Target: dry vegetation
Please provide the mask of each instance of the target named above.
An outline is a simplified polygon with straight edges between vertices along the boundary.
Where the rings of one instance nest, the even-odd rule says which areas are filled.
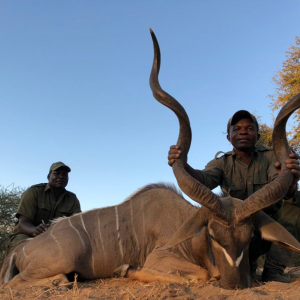
[[[7,254],[9,242],[9,235],[13,230],[16,219],[15,220],[15,215],[21,195],[24,191],[24,188],[18,187],[11,185],[7,187],[0,185],[0,268],[1,268],[3,260]]]
[[[190,300],[195,299],[209,299],[213,300],[234,299],[240,300],[255,299],[273,299],[291,299],[295,300],[300,299],[300,275],[299,268],[290,268],[288,275],[293,281],[289,284],[272,282],[264,284],[258,281],[255,287],[243,290],[226,290],[221,288],[218,281],[206,283],[193,283],[184,285],[158,282],[154,283],[143,283],[126,279],[118,279],[114,278],[110,279],[81,282],[74,281],[72,285],[67,288],[66,286],[61,287],[43,288],[29,287],[22,290],[0,289],[0,299],[6,300],[29,299],[68,299],[72,300],[91,299],[122,299],[126,300],[137,299],[169,299],[173,298]]]

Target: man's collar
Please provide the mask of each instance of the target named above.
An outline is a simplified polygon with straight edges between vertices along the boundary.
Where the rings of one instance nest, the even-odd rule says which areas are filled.
[[[52,188],[50,187],[49,183],[47,183],[45,189],[46,192],[48,190]]]
[[[49,189],[52,190],[51,185],[50,187],[49,183],[47,183],[45,188],[45,192],[49,190]],[[67,192],[67,191],[64,187],[64,192],[63,193]]]
[[[273,150],[265,147],[263,147],[259,146],[258,148],[256,145],[251,153],[251,155],[261,152],[270,151]],[[221,151],[220,151],[216,154],[215,158],[217,158],[217,156],[221,153],[223,153],[225,156],[229,156],[236,157],[237,155],[233,148],[232,150],[225,153]]]
[[[226,153],[226,154],[234,156],[237,156],[237,154],[234,150],[233,148],[232,150]],[[253,153],[258,153],[260,149],[255,146],[253,150],[251,151],[251,155],[252,157]]]

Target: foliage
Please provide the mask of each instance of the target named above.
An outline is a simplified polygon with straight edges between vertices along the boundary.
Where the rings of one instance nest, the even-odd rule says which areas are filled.
[[[16,221],[15,214],[17,210],[19,202],[21,196],[25,189],[12,185],[6,188],[0,185],[0,266],[2,263],[3,259],[6,255],[8,250],[9,238],[9,233],[11,233],[14,227],[15,221]]]
[[[261,122],[261,118],[260,116],[256,116],[257,120],[259,124],[259,127],[260,139],[257,141],[256,146],[259,146],[269,148],[269,149],[272,148],[272,136],[273,128],[264,123]]]
[[[282,67],[273,78],[273,80],[277,86],[275,95],[269,95],[272,101],[271,106],[272,111],[274,112],[282,107],[286,103],[294,96],[300,93],[300,36],[295,37],[295,46],[291,46],[286,53],[286,60],[283,62]],[[290,146],[297,152],[300,153],[300,109],[294,113],[294,117],[295,123],[291,129],[288,133]]]
[[[266,123],[262,123],[261,120],[260,116],[256,116],[257,120],[258,120],[259,126],[260,139],[256,142],[256,146],[263,147],[265,147],[269,149],[272,149],[273,145],[272,143],[272,139],[273,127],[267,125]],[[291,149],[299,154],[300,154],[300,148],[296,148],[296,151],[295,148],[295,141],[291,140],[288,141],[288,142]]]

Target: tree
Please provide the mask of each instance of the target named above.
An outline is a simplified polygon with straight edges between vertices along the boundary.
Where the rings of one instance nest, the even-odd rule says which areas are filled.
[[[273,148],[272,139],[273,127],[261,122],[261,118],[260,116],[256,116],[259,126],[260,139],[256,142],[256,146],[263,147],[265,147],[271,149]],[[299,155],[299,148],[295,150],[294,145],[292,142],[292,140],[289,140],[289,144],[292,150],[298,152]]]
[[[256,146],[259,146],[268,148],[272,148],[272,136],[273,128],[269,126],[265,123],[262,123],[261,118],[260,116],[256,115],[255,111],[254,114],[258,122],[259,126],[260,139],[257,141]]]
[[[273,78],[273,80],[277,86],[275,95],[268,95],[271,99],[271,108],[273,112],[281,108],[290,99],[294,96],[300,93],[300,36],[295,36],[295,46],[289,47],[286,53],[286,57],[287,59],[283,62],[282,67]],[[294,117],[295,123],[287,134],[288,134],[289,143],[292,149],[293,149],[300,154],[300,109],[294,113]]]
[[[9,234],[13,231],[14,225],[16,221],[15,215],[16,213],[21,196],[24,191],[24,188],[16,187],[12,185],[6,188],[0,185],[0,266],[1,266],[3,259],[7,253],[8,249]]]

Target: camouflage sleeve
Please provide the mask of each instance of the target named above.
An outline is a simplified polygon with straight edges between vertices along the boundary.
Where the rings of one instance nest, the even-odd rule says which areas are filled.
[[[16,216],[18,218],[22,215],[31,220],[34,221],[35,216],[37,212],[38,207],[37,204],[37,196],[38,196],[34,188],[29,188],[22,194]]]
[[[204,179],[204,185],[211,189],[211,190],[217,187],[217,186],[221,185],[222,181],[223,172],[222,163],[223,160],[222,157],[220,158],[211,160],[205,167],[205,168],[202,172]]]

